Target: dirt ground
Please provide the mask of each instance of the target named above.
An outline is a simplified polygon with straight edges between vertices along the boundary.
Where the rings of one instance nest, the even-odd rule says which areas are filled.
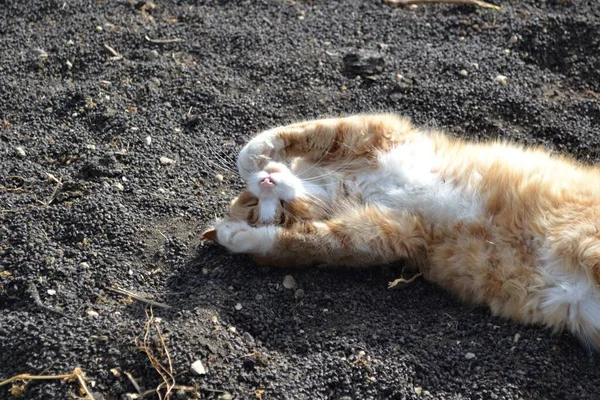
[[[524,143],[544,145],[590,163],[600,161],[600,3],[594,0],[490,0],[505,6],[500,12],[467,6],[429,5],[393,9],[377,0],[315,1],[145,1],[0,0],[0,381],[20,373],[65,374],[80,366],[95,399],[134,399],[138,393],[156,388],[163,381],[142,349],[149,304],[110,290],[121,287],[172,308],[155,307],[146,347],[176,380],[173,398],[247,399],[600,399],[600,361],[586,352],[573,337],[492,317],[486,309],[462,305],[441,289],[418,280],[399,292],[385,289],[400,270],[391,267],[371,270],[321,269],[303,271],[257,268],[246,259],[200,241],[199,234],[215,215],[221,215],[242,184],[234,172],[234,158],[241,145],[259,130],[300,119],[378,110],[394,111],[412,117],[415,122],[471,138],[508,138]],[[76,382],[49,381],[27,383],[23,399],[67,399],[82,395]],[[12,398],[23,384],[0,386],[0,398]],[[197,359],[204,365],[203,375],[189,370]],[[294,277],[294,288],[283,287],[284,276]]]

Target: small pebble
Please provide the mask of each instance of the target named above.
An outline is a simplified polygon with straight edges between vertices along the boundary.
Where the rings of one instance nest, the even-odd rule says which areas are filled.
[[[468,72],[467,71],[463,69],[464,70],[460,70],[459,74],[464,77],[467,77],[468,76]]]
[[[518,342],[520,338],[520,334],[518,333],[517,332],[514,336],[513,341],[513,343],[517,343]]]
[[[518,41],[518,37],[516,35],[512,35],[514,36],[511,36],[508,42],[509,44],[513,44],[517,42]]]
[[[224,178],[222,174],[217,174],[216,173],[215,178],[218,182],[222,182]]]
[[[48,289],[47,292],[50,295],[54,295],[56,294],[56,290],[52,289]]]
[[[283,280],[283,287],[287,289],[295,289],[296,287],[296,283],[294,278],[290,275],[286,275]]]
[[[407,8],[414,10],[418,8],[418,5],[416,4],[412,4]]]
[[[422,393],[422,388],[420,387],[415,387],[414,390],[417,395],[421,395]]]
[[[86,144],[86,149],[91,150],[96,150],[96,146],[93,144]]]
[[[161,156],[160,159],[160,163],[164,165],[170,165],[175,163],[176,162],[175,160],[165,156]]]
[[[243,308],[241,304],[242,303],[237,303],[234,308],[235,308],[235,310],[239,311]]]
[[[26,156],[26,152],[25,151],[22,147],[19,146],[15,148],[16,152],[19,157],[24,157]]]
[[[464,355],[464,356],[466,360],[471,360],[475,358],[477,356],[473,353],[469,352]]]
[[[38,49],[40,48],[36,49],[33,52],[37,59],[42,62],[48,59],[48,53],[42,49]]]
[[[67,69],[70,70],[72,69],[73,65],[68,59],[66,62]]]
[[[294,296],[296,300],[300,300],[304,298],[305,297],[305,293],[303,289],[299,289],[295,291]]]
[[[151,145],[152,141],[152,139],[150,135],[148,135],[145,139],[146,146],[147,144],[148,146]]]
[[[206,370],[201,360],[196,360],[191,366],[191,370],[197,374],[200,375],[206,375]]]
[[[495,77],[495,81],[503,85],[507,85],[508,81],[508,78],[506,76],[502,75],[498,75]]]
[[[88,269],[90,268],[90,264],[86,262],[83,262],[79,264],[80,268],[84,269]]]
[[[99,315],[99,313],[93,310],[88,310],[87,312],[88,316],[93,317],[98,317]]]
[[[261,301],[263,298],[264,297],[260,294],[258,294],[255,296],[255,300],[257,301]]]
[[[119,182],[115,182],[113,185],[113,187],[117,189],[119,191],[124,191],[124,185]]]
[[[255,343],[255,341],[253,337],[248,332],[244,332],[242,336],[245,342],[250,345],[254,345]]]

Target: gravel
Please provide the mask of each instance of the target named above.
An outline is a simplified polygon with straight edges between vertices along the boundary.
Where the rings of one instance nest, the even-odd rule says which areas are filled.
[[[167,2],[81,0],[77,2],[4,0],[0,22],[0,366],[0,380],[20,373],[65,374],[80,366],[97,398],[118,399],[137,392],[128,374],[145,390],[156,388],[162,380],[135,341],[143,337],[149,304],[108,290],[117,286],[172,308],[155,308],[179,385],[196,387],[200,398],[220,398],[325,399],[457,399],[600,399],[598,362],[571,336],[493,318],[486,309],[462,305],[441,289],[418,280],[399,291],[387,291],[387,282],[399,276],[402,265],[366,270],[323,268],[290,271],[255,267],[247,257],[230,255],[213,244],[201,242],[200,236],[242,188],[234,164],[236,152],[255,132],[294,120],[386,109],[410,116],[417,124],[445,128],[450,134],[474,139],[501,138],[549,148],[590,163],[600,161],[600,4],[596,1],[501,1],[505,10],[497,12],[466,6],[436,5],[392,9],[378,1],[355,0],[319,2],[275,1]],[[70,398],[80,394],[76,383],[57,381],[30,382],[24,390],[27,399]],[[282,288],[283,278],[291,273],[303,288],[294,290]],[[197,376],[188,368],[199,359],[209,373]],[[0,398],[10,398],[8,385],[0,388]],[[507,86],[494,81],[499,74],[507,77]],[[178,388],[177,399],[193,395]],[[161,156],[177,162],[160,163]],[[466,362],[469,351],[477,356]]]

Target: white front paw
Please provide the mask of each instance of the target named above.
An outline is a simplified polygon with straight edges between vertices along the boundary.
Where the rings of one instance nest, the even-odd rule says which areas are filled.
[[[226,247],[230,252],[239,253],[265,254],[272,250],[277,235],[278,227],[271,226],[253,227],[246,222],[234,221],[225,221],[218,224],[216,228],[217,234],[217,242]]]
[[[237,159],[238,170],[242,178],[246,180],[254,173],[262,170],[270,161],[279,159],[279,152],[283,149],[283,145],[277,137],[274,130],[263,132],[248,142],[240,152]]]

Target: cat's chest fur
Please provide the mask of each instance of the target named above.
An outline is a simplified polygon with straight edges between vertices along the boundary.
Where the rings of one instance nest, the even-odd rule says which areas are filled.
[[[432,222],[439,223],[450,223],[458,221],[473,221],[482,216],[482,200],[475,187],[471,185],[459,185],[453,177],[443,177],[441,173],[447,160],[435,151],[434,141],[427,137],[422,137],[415,141],[395,147],[389,151],[380,153],[377,168],[354,174],[352,178],[363,201],[367,203],[380,205],[394,209],[419,212]],[[478,177],[474,176],[471,180],[476,181]]]

